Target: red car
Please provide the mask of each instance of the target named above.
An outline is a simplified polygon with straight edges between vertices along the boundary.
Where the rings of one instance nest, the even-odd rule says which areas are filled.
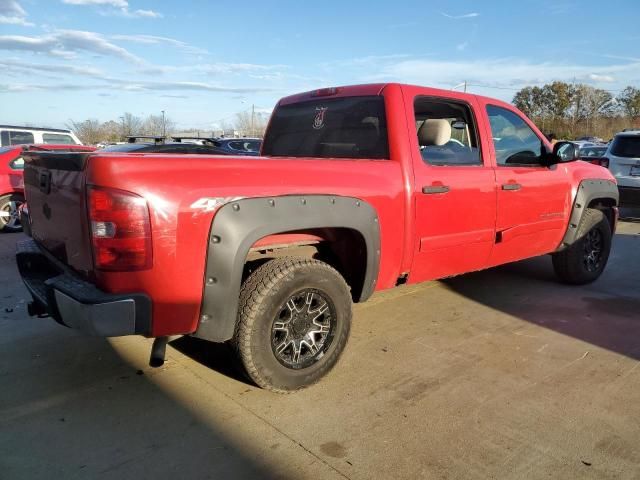
[[[21,230],[19,210],[24,201],[23,169],[24,165],[23,153],[30,150],[67,151],[94,151],[96,148],[77,145],[66,145],[45,144],[41,145],[17,145],[0,147],[0,232],[13,232]]]
[[[548,253],[560,280],[578,285],[596,280],[606,266],[617,217],[618,192],[613,176],[604,168],[578,160],[577,146],[559,141],[553,149],[534,124],[510,104],[475,95],[400,84],[377,84],[315,90],[281,99],[272,114],[259,157],[119,153],[67,154],[34,151],[26,155],[25,182],[33,239],[18,244],[17,261],[22,276],[33,297],[30,314],[52,316],[60,323],[95,336],[141,335],[155,338],[151,364],[161,364],[168,335],[185,334],[216,342],[232,342],[249,377],[260,386],[279,392],[294,390],[315,383],[335,365],[348,340],[353,303],[366,301],[374,291],[460,274]],[[389,328],[402,328],[402,319],[390,319]]]

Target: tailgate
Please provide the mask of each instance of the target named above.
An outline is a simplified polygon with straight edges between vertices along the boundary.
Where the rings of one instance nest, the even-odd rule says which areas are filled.
[[[25,162],[24,176],[25,194],[30,213],[32,235],[35,240],[55,257],[81,274],[87,275],[92,269],[93,264],[88,221],[86,212],[85,171],[89,153],[55,152],[28,152],[24,154]]]

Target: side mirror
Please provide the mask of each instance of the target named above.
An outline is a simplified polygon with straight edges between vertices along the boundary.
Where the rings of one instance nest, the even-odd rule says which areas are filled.
[[[564,163],[574,161],[580,159],[580,151],[578,146],[572,142],[562,141],[556,143],[553,148],[552,161],[551,163]]]

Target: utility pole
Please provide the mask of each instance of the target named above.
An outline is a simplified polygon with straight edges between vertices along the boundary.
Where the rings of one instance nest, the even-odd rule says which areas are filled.
[[[121,116],[119,117],[122,122],[122,136],[123,140],[126,140],[125,124],[125,120],[124,116]]]
[[[467,91],[467,82],[465,79],[464,84],[464,93],[468,92]]]
[[[165,115],[165,111],[163,110],[161,111],[162,115],[162,133],[163,137],[166,137],[166,130]]]

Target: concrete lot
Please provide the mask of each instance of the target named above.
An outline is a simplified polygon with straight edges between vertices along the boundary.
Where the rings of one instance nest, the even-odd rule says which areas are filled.
[[[640,479],[640,223],[620,223],[608,269],[599,281],[586,287],[566,287],[555,282],[548,256],[444,281],[394,289],[356,307],[351,340],[338,367],[321,383],[300,393],[280,397],[248,385],[230,366],[231,355],[227,348],[185,338],[172,342],[164,368],[150,369],[147,365],[150,341],[142,338],[87,339],[46,319],[29,318],[26,313],[27,293],[20,283],[13,260],[13,245],[20,235],[0,235],[1,308],[0,313],[0,479],[147,478],[387,478],[482,479],[493,478]]]

